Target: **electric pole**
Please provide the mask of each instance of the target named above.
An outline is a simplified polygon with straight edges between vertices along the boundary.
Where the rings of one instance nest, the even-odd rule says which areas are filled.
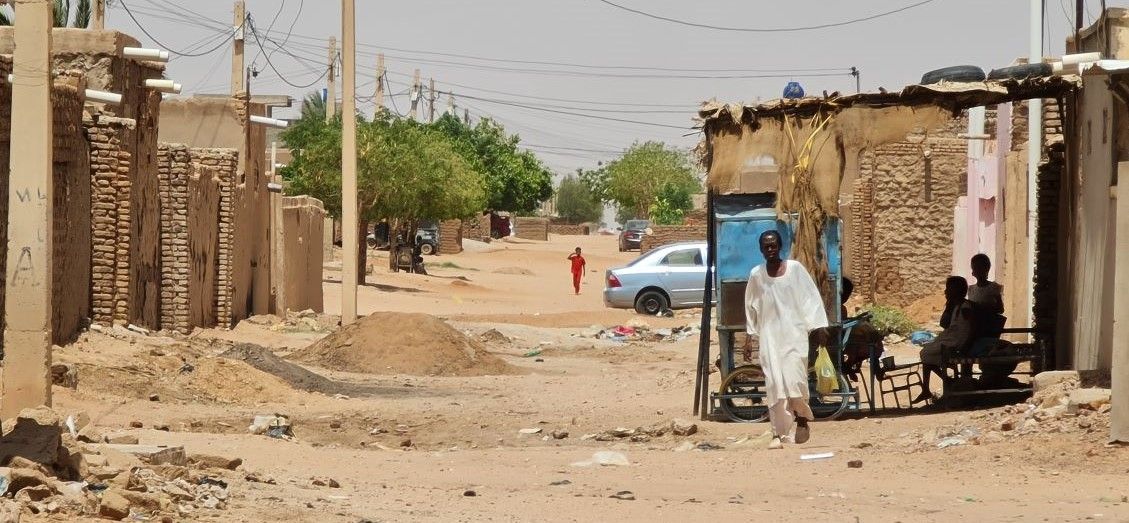
[[[105,14],[106,0],[93,0],[93,3],[91,28],[100,31],[105,29]]]
[[[336,38],[331,36],[329,40],[328,60],[327,89],[325,98],[326,116],[326,121],[329,122],[336,116],[336,93],[335,66],[337,51],[337,45]]]
[[[850,74],[854,77],[856,85],[856,94],[861,93],[860,72],[854,65],[850,69]]]
[[[359,226],[357,184],[356,115],[355,85],[356,71],[355,57],[355,0],[342,0],[342,36],[343,40],[342,65],[342,76],[344,103],[342,110],[343,120],[342,149],[342,212],[343,216],[342,261],[342,325],[349,325],[357,320],[357,302],[358,264],[361,242]]]
[[[420,73],[419,69],[415,69],[412,86],[409,94],[411,105],[409,113],[409,118],[415,120],[417,117],[418,104],[420,96]]]
[[[454,99],[453,92],[448,92],[447,108],[445,113],[453,116],[456,114],[455,103]]]
[[[10,172],[6,280],[6,328],[3,341],[5,350],[0,413],[5,419],[15,417],[22,409],[51,404],[51,382],[50,378],[52,335],[53,199],[53,127],[51,39],[54,4],[48,0],[22,0],[15,3],[15,13],[19,21],[15,26],[11,117],[21,128],[11,134]]]
[[[386,74],[385,67],[385,58],[383,53],[379,53],[377,60],[377,73],[376,82],[375,105],[375,110],[377,114],[384,109],[384,99],[385,85],[384,78]]]
[[[430,78],[429,81],[429,123],[434,122],[435,114],[435,106],[437,99],[437,94],[435,90],[435,83],[433,78]]]
[[[464,109],[464,123],[469,126],[470,124],[470,118],[469,109]]]
[[[246,17],[245,8],[245,4],[243,0],[236,0],[234,4],[233,31],[234,31],[232,60],[231,83],[231,94],[234,96],[244,92],[245,88],[244,46],[245,44],[243,27]]]

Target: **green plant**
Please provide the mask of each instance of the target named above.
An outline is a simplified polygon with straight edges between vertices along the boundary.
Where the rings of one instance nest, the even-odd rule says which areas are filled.
[[[884,335],[896,334],[900,336],[907,337],[913,332],[918,329],[918,325],[902,310],[892,306],[872,304],[864,308],[864,309],[871,314],[871,324],[880,332]]]
[[[463,267],[453,262],[446,261],[448,262],[434,263],[426,263],[426,268],[433,268],[452,269],[472,271],[478,271],[479,269],[467,267]]]

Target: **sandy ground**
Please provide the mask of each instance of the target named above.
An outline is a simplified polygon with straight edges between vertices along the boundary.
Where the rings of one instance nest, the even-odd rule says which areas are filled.
[[[79,364],[80,384],[76,391],[55,387],[56,408],[86,410],[103,431],[135,433],[143,443],[184,445],[189,450],[243,458],[244,466],[231,476],[233,500],[225,511],[200,511],[197,520],[333,522],[382,521],[691,521],[747,521],[769,517],[826,521],[1129,521],[1129,450],[1104,447],[1104,433],[1033,434],[996,443],[939,448],[931,441],[936,430],[975,419],[980,413],[923,411],[816,423],[809,444],[768,451],[762,436],[767,426],[697,421],[699,432],[686,437],[666,435],[645,441],[597,441],[583,436],[617,428],[644,427],[691,415],[697,337],[670,342],[620,344],[583,335],[593,324],[605,327],[640,319],[655,328],[699,324],[695,311],[682,311],[674,318],[642,318],[632,312],[604,309],[601,297],[603,271],[638,255],[616,252],[615,237],[554,237],[548,242],[497,242],[451,256],[428,257],[433,276],[387,274],[382,256],[358,297],[360,312],[396,311],[432,313],[473,337],[494,327],[510,340],[488,343],[488,350],[524,372],[504,376],[444,377],[351,374],[312,368],[332,380],[345,395],[300,391],[238,362],[216,357],[234,342],[250,342],[270,348],[283,357],[327,334],[272,329],[271,319],[245,323],[230,331],[200,331],[185,340],[87,333],[79,343],[58,350],[55,359]],[[252,415],[284,412],[294,419],[295,442],[246,433]],[[590,271],[581,296],[572,295],[566,256],[575,246],[584,248]],[[326,270],[326,313],[340,310],[340,271]],[[619,452],[631,463],[626,466],[573,466],[604,450]],[[312,476],[333,477],[341,488],[313,487]],[[801,462],[801,454],[834,452],[831,459]],[[680,450],[687,444],[709,443],[712,450]],[[567,439],[551,439],[552,431],[568,431]],[[849,460],[862,460],[862,468],[847,468]],[[185,362],[194,365],[195,372],[179,372]],[[170,432],[150,429],[157,424],[169,424]],[[244,479],[249,473],[276,484]],[[146,428],[130,429],[130,421],[141,421]],[[542,429],[539,434],[521,434],[521,429]]]

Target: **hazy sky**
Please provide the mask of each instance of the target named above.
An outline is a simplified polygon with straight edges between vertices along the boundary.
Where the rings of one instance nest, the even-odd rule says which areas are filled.
[[[516,133],[558,173],[612,159],[635,140],[659,140],[689,148],[697,142],[691,119],[699,102],[712,97],[729,102],[779,97],[786,82],[795,78],[810,93],[855,90],[849,67],[859,67],[863,90],[900,87],[917,81],[923,71],[949,65],[976,64],[986,69],[1008,65],[1028,50],[1029,17],[1027,0],[936,0],[894,15],[841,27],[799,32],[767,33],[729,32],[682,26],[615,9],[597,0],[413,0],[401,1],[357,0],[358,106],[371,114],[377,51],[385,51],[395,109],[407,113],[409,102],[406,92],[413,69],[420,68],[424,81],[433,76],[440,91],[454,91],[458,112],[469,108],[474,119],[488,114]],[[185,86],[186,93],[228,92],[231,47],[222,31],[233,24],[231,0],[115,0],[106,25],[132,35],[147,45],[158,45],[143,33],[125,11],[126,5],[144,28],[172,51],[212,52],[202,57],[175,57],[168,66],[168,75]],[[921,0],[745,0],[612,0],[621,5],[680,20],[731,27],[782,28],[840,22],[911,5]],[[247,0],[247,5],[274,67],[291,83],[300,86],[314,82],[325,69],[327,37],[340,34],[340,3],[336,0]],[[272,70],[251,32],[247,33],[247,63],[262,71],[252,82],[253,94],[288,94],[296,98],[324,86],[324,80],[309,88],[291,87]],[[1062,54],[1065,35],[1072,30],[1073,1],[1047,0],[1047,54]],[[1100,1],[1088,0],[1086,23],[1099,13]],[[631,122],[596,119],[559,112],[599,116]],[[1109,6],[1126,6],[1129,0],[1112,0]],[[586,65],[534,64],[529,61]],[[446,108],[445,95],[436,106]],[[798,69],[819,71],[788,73]]]

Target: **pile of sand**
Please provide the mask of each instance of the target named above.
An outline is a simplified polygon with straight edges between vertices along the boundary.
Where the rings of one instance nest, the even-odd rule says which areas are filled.
[[[905,310],[907,316],[919,325],[927,326],[936,324],[939,320],[945,306],[945,299],[943,295],[939,293],[938,294],[920,299],[909,305]]]
[[[398,374],[444,376],[474,376],[513,373],[514,368],[484,350],[481,345],[434,316],[416,313],[377,312],[350,325],[308,347],[295,352],[289,357],[297,361],[333,370],[377,374]]]

